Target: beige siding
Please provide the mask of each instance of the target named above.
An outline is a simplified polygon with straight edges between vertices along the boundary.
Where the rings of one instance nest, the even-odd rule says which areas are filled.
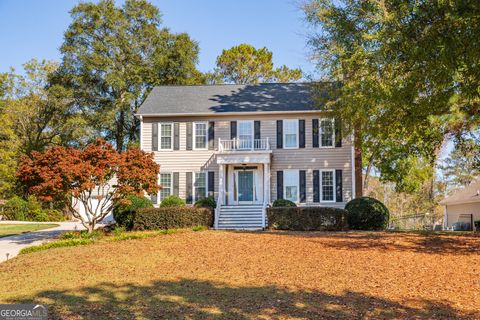
[[[263,139],[268,137],[273,151],[271,167],[271,197],[272,201],[276,199],[276,171],[288,169],[306,170],[307,196],[307,203],[313,204],[313,185],[312,171],[324,169],[343,169],[343,183],[344,201],[348,201],[352,196],[351,165],[352,146],[350,137],[343,136],[342,148],[312,148],[312,119],[321,117],[320,113],[317,114],[275,114],[248,116],[239,116],[189,117],[163,118],[148,117],[143,119],[142,130],[142,148],[146,151],[152,151],[152,122],[180,122],[180,150],[174,151],[155,151],[155,159],[161,166],[161,171],[168,172],[180,172],[180,196],[185,198],[186,190],[186,176],[185,172],[202,170],[209,171],[215,171],[215,188],[218,189],[218,167],[213,150],[186,150],[186,123],[196,121],[215,121],[215,148],[218,148],[218,139],[230,139],[230,120],[261,120],[261,135]],[[276,149],[276,121],[285,119],[304,119],[306,124],[306,147],[299,149]],[[324,204],[330,206],[343,204],[330,204]]]
[[[469,222],[464,219],[459,219],[460,214],[473,214],[473,221],[480,220],[480,202],[478,203],[469,203],[463,204],[447,205],[446,207],[447,215],[447,219],[446,223],[448,227],[452,227],[452,225],[459,221],[464,222]]]

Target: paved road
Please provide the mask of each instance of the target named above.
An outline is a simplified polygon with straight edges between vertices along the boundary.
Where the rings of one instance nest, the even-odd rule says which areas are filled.
[[[76,222],[55,222],[60,226],[56,227],[37,231],[0,238],[0,262],[7,261],[7,252],[9,255],[8,259],[15,257],[21,249],[28,246],[37,245],[53,239],[63,232],[73,230],[81,230],[85,228],[80,223]],[[7,221],[0,221],[0,224],[26,224],[30,223],[37,224],[42,224],[42,222]],[[46,222],[47,225],[53,222]]]

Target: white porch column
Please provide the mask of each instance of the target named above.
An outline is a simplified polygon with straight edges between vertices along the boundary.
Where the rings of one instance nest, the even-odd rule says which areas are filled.
[[[266,228],[266,208],[267,206],[270,202],[270,164],[268,163],[264,163],[264,167],[263,173],[264,171],[263,184],[263,199],[262,220],[262,228]]]
[[[220,212],[221,205],[223,204],[224,198],[225,185],[224,183],[225,179],[224,174],[224,164],[219,164],[219,184],[218,188],[219,188],[217,201],[217,205],[215,211],[215,213],[214,226],[216,230],[218,227],[218,223]]]

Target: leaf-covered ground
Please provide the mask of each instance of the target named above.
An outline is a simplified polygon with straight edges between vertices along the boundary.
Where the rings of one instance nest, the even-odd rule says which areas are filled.
[[[121,319],[144,318],[163,319],[373,319],[480,319],[480,237],[391,233],[336,233],[234,232],[205,231],[201,232],[184,232],[152,238],[102,243],[86,246],[54,249],[20,256],[0,265],[0,303],[28,302],[32,301],[47,303],[54,318],[79,319],[117,318]]]

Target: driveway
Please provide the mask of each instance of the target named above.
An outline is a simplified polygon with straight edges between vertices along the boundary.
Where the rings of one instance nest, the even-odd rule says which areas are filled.
[[[15,257],[21,249],[28,246],[37,245],[55,238],[63,232],[68,231],[85,229],[80,222],[46,222],[46,224],[54,223],[60,225],[57,227],[20,234],[0,238],[0,262],[6,261],[8,253],[8,259]],[[37,224],[43,224],[40,222],[10,221],[0,221],[0,224],[26,224],[30,223]]]

